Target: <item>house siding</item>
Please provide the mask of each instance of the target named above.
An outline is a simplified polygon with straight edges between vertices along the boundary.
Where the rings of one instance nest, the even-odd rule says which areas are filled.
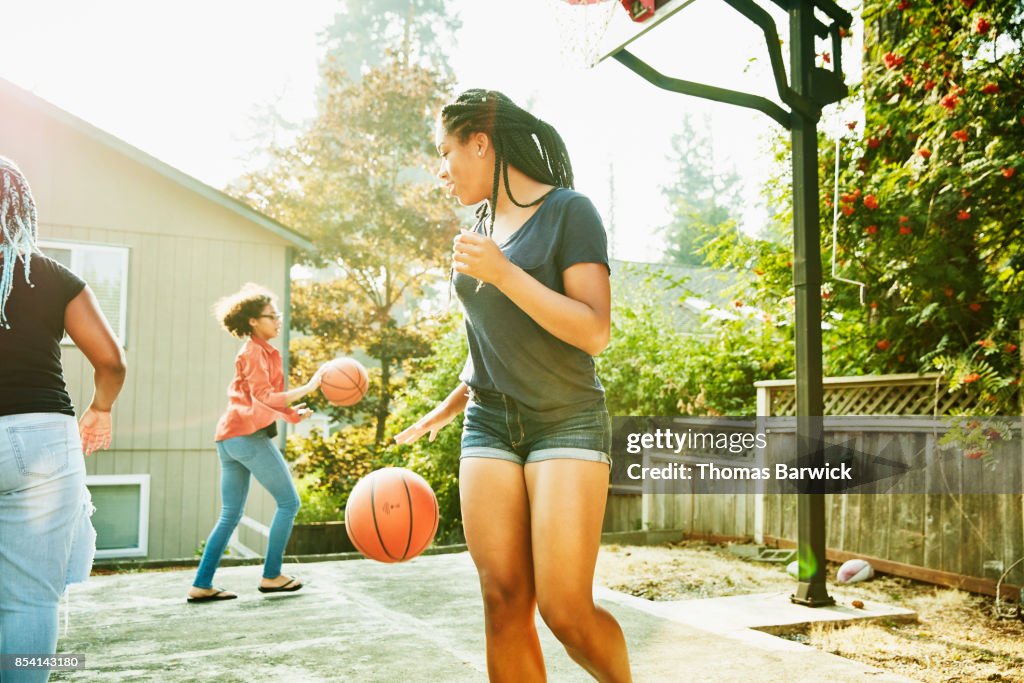
[[[287,292],[289,242],[243,216],[63,122],[40,114],[39,110],[0,87],[0,106],[6,117],[0,136],[0,153],[18,163],[31,183],[39,210],[39,240],[122,246],[130,249],[125,349],[130,372],[114,410],[114,439],[110,449],[87,458],[88,474],[150,474],[149,559],[189,558],[210,531],[219,511],[219,466],[213,439],[216,422],[226,403],[226,388],[233,374],[233,361],[241,342],[221,330],[212,313],[213,301],[250,281],[262,283],[280,296]],[[66,383],[80,415],[93,391],[92,368],[78,349],[65,345],[63,355]],[[262,488],[253,485],[246,514],[269,526],[275,504]]]

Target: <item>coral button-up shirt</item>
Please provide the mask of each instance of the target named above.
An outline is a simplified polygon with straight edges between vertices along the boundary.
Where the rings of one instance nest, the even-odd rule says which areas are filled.
[[[235,375],[228,388],[228,407],[218,422],[215,440],[220,441],[239,436],[248,435],[266,427],[277,419],[282,419],[292,423],[299,423],[300,414],[288,406],[285,399],[283,365],[280,353],[275,347],[256,337],[250,337],[244,344],[235,359]]]

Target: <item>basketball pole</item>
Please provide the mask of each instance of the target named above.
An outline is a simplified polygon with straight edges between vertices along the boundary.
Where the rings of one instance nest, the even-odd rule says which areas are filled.
[[[789,107],[789,112],[770,100],[754,95],[665,76],[623,48],[610,56],[651,83],[666,90],[759,110],[791,131],[793,212],[793,278],[795,294],[795,350],[797,434],[797,457],[801,466],[818,467],[824,466],[823,421],[823,378],[821,316],[821,293],[822,277],[818,183],[817,123],[823,107],[843,99],[848,93],[842,77],[840,28],[850,29],[853,17],[831,0],[771,0],[788,12],[790,40],[790,84],[786,80],[777,32],[772,17],[752,0],[723,0],[760,28],[765,36],[779,98]],[[797,588],[790,601],[812,607],[835,605],[826,588],[826,550],[825,495],[814,483],[797,494],[799,575]],[[831,37],[833,61],[832,70],[815,66],[815,36]],[[814,15],[817,8],[831,20],[826,24]]]
[[[824,467],[823,432],[823,375],[821,317],[821,294],[822,276],[818,182],[817,120],[820,116],[820,108],[814,118],[793,111],[791,131],[794,215],[794,253],[796,397],[798,460],[814,467]],[[804,491],[798,494],[798,583],[796,593],[790,597],[793,602],[813,607],[831,605],[836,601],[828,595],[826,583],[825,493]],[[814,7],[808,2],[798,2],[789,10],[791,76],[792,86],[798,95],[809,95],[815,59],[813,21]]]

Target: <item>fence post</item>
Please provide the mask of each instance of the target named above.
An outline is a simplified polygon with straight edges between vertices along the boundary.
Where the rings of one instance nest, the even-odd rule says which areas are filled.
[[[764,544],[765,516],[765,505],[764,482],[756,480],[755,484],[758,490],[754,495],[754,520],[753,539],[756,544]],[[757,433],[765,433],[771,405],[771,388],[759,385],[756,389],[756,402],[755,429]],[[765,467],[766,455],[766,448],[755,447],[755,467],[760,468]]]
[[[648,532],[651,530],[651,506],[653,502],[653,493],[649,492],[646,484],[643,484],[641,492],[641,531]],[[650,467],[650,459],[649,450],[644,448],[642,454],[642,467],[646,468]]]

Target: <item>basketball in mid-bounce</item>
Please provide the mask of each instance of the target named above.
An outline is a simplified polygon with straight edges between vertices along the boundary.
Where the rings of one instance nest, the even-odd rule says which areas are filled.
[[[374,471],[359,481],[350,494],[345,509],[345,525],[348,536],[359,552],[368,558],[387,563],[402,562],[416,557],[432,543],[438,527],[438,503],[430,485],[419,475],[405,468],[389,467]]]
[[[367,371],[362,364],[351,358],[340,358],[330,362],[329,366],[322,376],[320,388],[323,395],[331,404],[341,406],[352,406],[359,402],[367,391],[369,382]]]

